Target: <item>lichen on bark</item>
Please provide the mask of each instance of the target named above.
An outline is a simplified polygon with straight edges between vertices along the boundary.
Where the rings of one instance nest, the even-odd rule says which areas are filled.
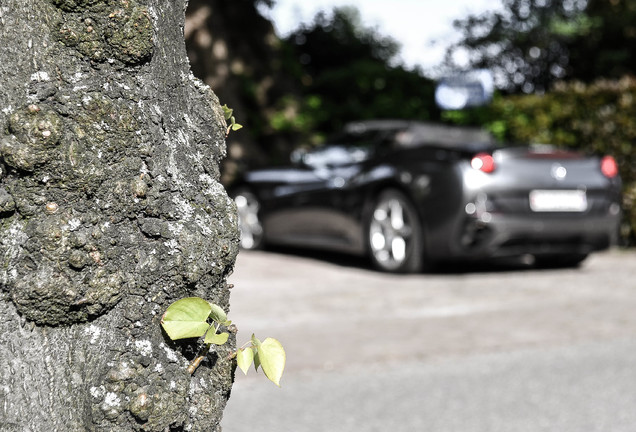
[[[133,65],[147,60],[152,54],[154,46],[153,41],[153,28],[148,8],[139,4],[136,0],[103,1],[97,0],[86,0],[82,1],[68,0],[53,0],[54,4],[63,12],[57,16],[57,23],[55,27],[55,35],[60,42],[67,46],[75,48],[79,53],[96,62],[110,61],[112,63],[116,59],[126,64]]]
[[[200,296],[229,309],[229,293],[226,281],[236,259],[238,234],[235,207],[218,181],[220,160],[225,156],[225,121],[215,94],[190,74],[182,34],[185,0],[9,0],[0,4],[0,24],[12,32],[0,32],[0,80],[7,83],[0,98],[0,363],[8,366],[0,369],[0,423],[8,430],[118,431],[160,431],[172,429],[218,431],[221,415],[231,388],[234,365],[226,359],[235,341],[212,351],[193,377],[185,371],[197,348],[196,343],[173,343],[162,334],[159,323],[162,312],[172,301],[185,296]]]

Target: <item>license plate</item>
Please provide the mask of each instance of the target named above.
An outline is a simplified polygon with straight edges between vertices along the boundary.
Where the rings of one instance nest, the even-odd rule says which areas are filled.
[[[582,212],[587,210],[587,201],[586,192],[581,190],[534,190],[530,192],[529,199],[531,210],[535,212]]]

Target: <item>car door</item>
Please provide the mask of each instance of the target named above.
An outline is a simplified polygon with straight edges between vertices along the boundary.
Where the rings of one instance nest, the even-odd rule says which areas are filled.
[[[270,240],[280,243],[354,251],[361,250],[359,227],[350,210],[356,198],[356,194],[352,187],[352,181],[361,170],[360,160],[365,156],[353,149],[337,145],[323,148],[303,154],[301,164],[304,169],[302,177],[293,182],[278,185],[273,192],[277,208],[267,219],[265,228]]]

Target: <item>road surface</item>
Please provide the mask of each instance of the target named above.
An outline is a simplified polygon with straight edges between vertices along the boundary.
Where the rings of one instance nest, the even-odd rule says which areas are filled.
[[[280,389],[252,370],[246,377],[239,370],[223,421],[224,432],[293,432],[438,431],[477,432],[554,431],[636,431],[636,252],[613,251],[591,256],[580,268],[540,270],[521,265],[479,266],[453,266],[431,273],[412,275],[388,275],[369,270],[364,261],[335,255],[241,252],[230,282],[234,284],[229,317],[239,326],[238,344],[248,340],[252,332],[262,339],[271,335],[283,342],[289,359]]]

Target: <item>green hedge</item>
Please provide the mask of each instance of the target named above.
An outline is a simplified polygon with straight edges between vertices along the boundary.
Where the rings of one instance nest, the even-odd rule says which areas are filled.
[[[615,157],[619,165],[624,187],[624,201],[625,223],[622,231],[624,240],[634,245],[636,241],[636,131],[636,78],[628,77],[617,81],[600,80],[592,84],[572,83],[561,83],[548,93],[541,95],[498,96],[486,110],[489,120],[486,124],[500,139],[510,142],[548,143],[563,147],[579,149],[596,154],[608,154]]]

